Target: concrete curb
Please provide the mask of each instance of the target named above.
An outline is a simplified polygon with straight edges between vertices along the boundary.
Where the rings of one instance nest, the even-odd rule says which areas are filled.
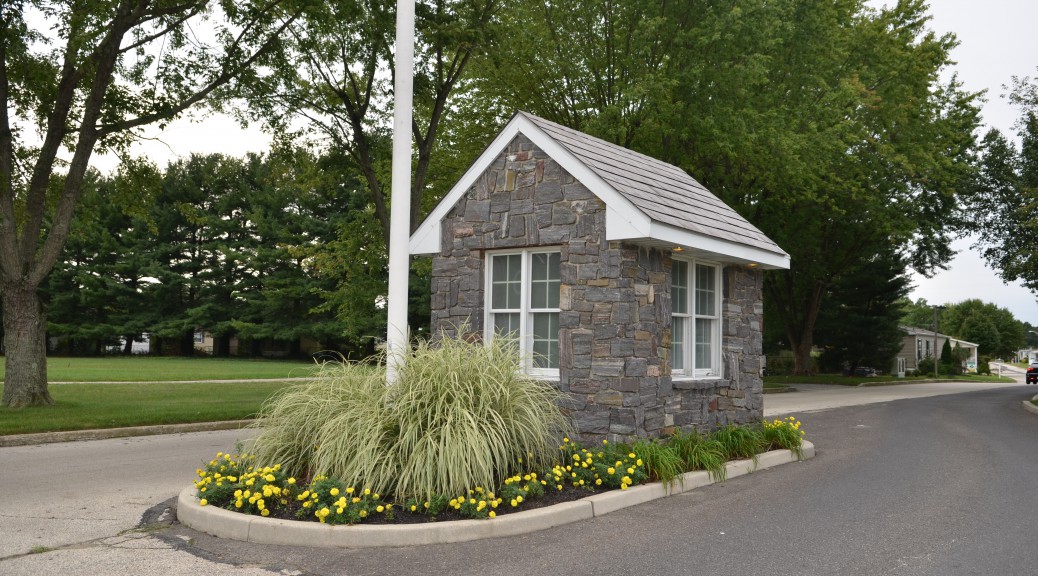
[[[705,471],[688,472],[673,484],[654,483],[597,494],[575,501],[501,516],[492,520],[466,520],[404,525],[379,525],[331,526],[315,522],[273,519],[243,514],[209,506],[200,506],[194,486],[183,489],[179,495],[176,510],[178,520],[186,526],[217,537],[253,543],[328,548],[394,547],[433,544],[444,544],[518,535],[589,519],[622,509],[716,483]],[[728,479],[799,460],[797,456],[789,450],[776,450],[759,455],[756,461],[744,460],[729,462],[726,466]],[[803,460],[815,457],[815,446],[804,440]]]
[[[0,447],[24,446],[51,443],[155,435],[209,431],[239,429],[246,427],[254,421],[251,420],[226,421],[146,426],[41,433],[23,434],[0,436]]]
[[[1024,409],[1034,414],[1038,415],[1038,406],[1034,405],[1031,401],[1025,401],[1027,400],[1021,402]],[[1038,400],[1038,394],[1031,399],[1034,400]]]

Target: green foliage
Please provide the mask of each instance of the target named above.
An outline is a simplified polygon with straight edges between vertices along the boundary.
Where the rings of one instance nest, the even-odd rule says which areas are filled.
[[[763,450],[788,449],[802,459],[803,430],[794,416],[743,428],[735,434],[730,427],[716,431],[711,437],[679,432],[668,440],[638,441],[631,446],[605,441],[593,448],[586,448],[565,438],[556,455],[558,459],[553,467],[542,475],[532,472],[520,473],[503,479],[496,490],[478,485],[450,498],[442,494],[434,494],[424,499],[413,496],[404,498],[402,508],[394,503],[392,495],[382,495],[368,488],[357,488],[334,477],[315,476],[306,487],[298,486],[294,477],[288,478],[280,465],[256,468],[254,455],[233,456],[220,454],[204,468],[197,471],[201,479],[196,482],[201,505],[213,505],[250,514],[268,515],[281,509],[292,500],[299,504],[295,517],[333,524],[361,522],[381,514],[386,521],[395,520],[395,509],[432,518],[450,512],[466,518],[494,518],[498,512],[524,509],[528,503],[544,496],[547,491],[592,491],[628,488],[654,479],[668,483],[680,479],[682,473],[693,470],[708,470],[714,481],[724,481],[726,468],[722,436],[750,439]]]
[[[917,361],[917,367],[916,371],[921,375],[934,375],[934,360],[932,356],[928,356]]]
[[[764,421],[760,429],[761,439],[765,451],[775,449],[787,449],[793,451],[799,458],[803,458],[802,442],[804,433],[801,429],[801,424],[794,416],[790,416],[785,419],[776,419],[770,422]]]
[[[928,273],[950,258],[945,225],[956,203],[954,195],[970,173],[978,108],[975,94],[966,93],[955,81],[941,82],[955,38],[931,33],[924,2],[899,2],[878,11],[857,0],[728,0],[717,2],[690,0],[678,3],[628,2],[619,7],[614,3],[569,1],[516,7],[500,17],[501,36],[495,51],[476,67],[475,87],[502,110],[519,108],[680,165],[790,253],[796,265],[789,271],[767,273],[765,280],[765,349],[771,354],[777,333],[795,353],[796,373],[810,373],[815,321],[831,288],[889,249],[905,254],[910,267]]]
[[[698,432],[686,433],[679,430],[669,441],[668,445],[678,456],[681,460],[685,470],[707,470],[716,481],[723,481],[726,476],[725,464],[727,460],[724,447],[718,439],[702,437]]]
[[[224,3],[220,14],[212,3],[184,2],[128,9],[122,4],[103,1],[63,2],[36,0],[0,4],[0,110],[0,203],[0,285],[5,311],[5,352],[10,356],[2,404],[13,407],[53,403],[47,391],[44,324],[38,291],[61,258],[84,187],[89,161],[95,149],[122,154],[149,123],[163,125],[245,75],[277,43],[296,16],[290,12],[295,3],[276,1]],[[202,25],[212,41],[199,42],[192,31]]]
[[[726,459],[754,459],[763,446],[760,434],[747,427],[729,425],[716,430],[712,437],[719,442],[724,452]]]
[[[669,485],[679,478],[681,474],[687,471],[684,460],[679,452],[672,447],[655,440],[641,440],[631,445],[631,451],[636,454],[644,461],[645,469],[650,479],[663,482]]]
[[[462,494],[472,486],[491,486],[512,474],[519,466],[546,467],[555,455],[557,439],[569,424],[556,405],[557,391],[520,373],[517,355],[505,340],[486,345],[444,338],[434,344],[420,343],[400,372],[398,383],[386,388],[381,372],[350,364],[327,364],[321,377],[285,393],[269,404],[256,424],[261,430],[254,447],[262,462],[278,462],[300,475],[317,474],[339,478],[351,485],[364,484],[381,493],[392,491],[399,497],[428,498],[436,494]]]
[[[851,272],[840,277],[831,290],[822,306],[816,326],[815,341],[823,350],[819,363],[824,371],[835,373],[867,365],[888,372],[901,348],[902,336],[900,325],[903,312],[901,305],[910,285],[903,256],[891,250],[886,250],[874,257],[868,258]]]
[[[942,366],[951,363],[953,360],[952,348],[950,339],[945,339],[941,349],[940,360]]]

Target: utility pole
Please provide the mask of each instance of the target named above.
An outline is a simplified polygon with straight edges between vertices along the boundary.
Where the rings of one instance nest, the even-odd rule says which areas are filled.
[[[939,354],[937,350],[939,321],[939,316],[938,312],[944,310],[945,306],[938,306],[934,305],[934,342],[933,349],[934,371],[934,375],[935,379],[939,378]]]

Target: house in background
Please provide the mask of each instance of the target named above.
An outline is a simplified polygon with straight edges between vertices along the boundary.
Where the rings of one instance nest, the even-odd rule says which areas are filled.
[[[680,428],[707,428],[762,419],[761,342],[763,269],[788,269],[789,254],[679,168],[520,111],[512,119],[410,238],[410,253],[432,255],[432,332],[453,335],[463,326],[468,338],[492,339],[507,334],[517,339],[525,360],[524,370],[561,388],[576,429],[582,439],[661,436]]]
[[[969,342],[939,333],[935,335],[934,331],[912,327],[902,326],[901,329],[903,334],[901,350],[897,355],[896,366],[903,364],[902,372],[918,370],[918,362],[928,357],[939,358],[945,342],[949,341],[953,349],[957,346],[967,351],[964,370],[968,372],[976,372],[978,363],[978,344]],[[896,375],[900,371],[895,368],[892,372]]]

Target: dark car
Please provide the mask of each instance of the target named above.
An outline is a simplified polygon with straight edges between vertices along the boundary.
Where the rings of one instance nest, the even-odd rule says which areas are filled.
[[[1027,370],[1026,375],[1026,384],[1038,384],[1038,362],[1031,362]]]
[[[853,375],[859,377],[872,377],[877,376],[877,372],[873,367],[869,367],[860,366],[854,369]]]

